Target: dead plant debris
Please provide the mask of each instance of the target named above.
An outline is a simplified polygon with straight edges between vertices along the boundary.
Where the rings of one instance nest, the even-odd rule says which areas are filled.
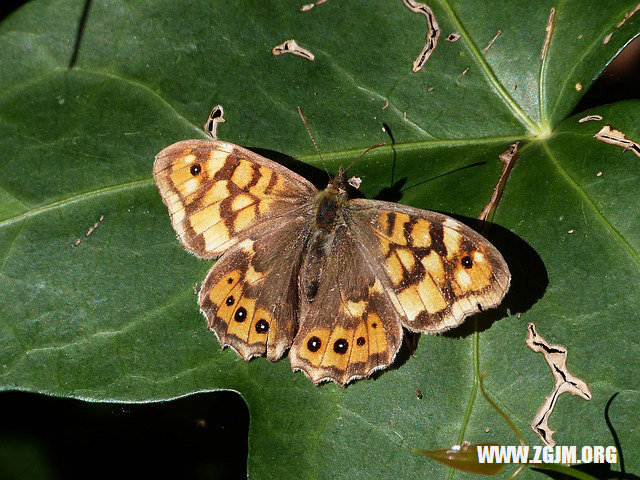
[[[565,392],[590,400],[592,396],[587,384],[583,381],[569,372],[566,366],[567,354],[567,349],[560,345],[549,345],[544,338],[539,335],[534,324],[529,322],[526,343],[532,351],[543,353],[544,357],[552,372],[554,379],[554,388],[536,414],[531,424],[532,429],[537,433],[545,444],[549,446],[554,446],[555,442],[552,437],[555,431],[550,428],[548,424],[549,417],[553,412],[558,397]]]

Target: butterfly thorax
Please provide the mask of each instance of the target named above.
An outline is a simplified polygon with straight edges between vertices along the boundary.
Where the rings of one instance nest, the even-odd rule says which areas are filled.
[[[318,193],[316,200],[317,207],[315,219],[315,224],[318,229],[330,232],[334,230],[339,225],[343,223],[341,212],[342,206],[344,206],[348,200],[347,188],[344,180],[345,174],[343,167],[340,167],[336,176],[330,181],[325,189]]]
[[[341,209],[347,200],[346,194],[340,193],[329,186],[318,194],[317,201],[317,206],[315,218],[315,226],[320,230],[327,232],[333,231],[342,221]]]

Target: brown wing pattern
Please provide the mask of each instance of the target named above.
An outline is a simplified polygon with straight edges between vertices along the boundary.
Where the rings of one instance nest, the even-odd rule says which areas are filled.
[[[317,190],[311,183],[283,166],[236,145],[220,141],[204,140],[186,140],[174,144],[164,149],[158,154],[154,163],[154,180],[169,211],[173,227],[180,241],[187,250],[202,258],[214,258],[248,236],[253,228],[270,218],[292,215],[303,205],[313,200]]]
[[[309,233],[308,220],[302,216],[289,219],[277,219],[269,222],[269,229],[262,230],[252,238],[248,238],[238,243],[222,256],[210,271],[203,284],[199,298],[202,311],[208,320],[209,328],[215,332],[222,346],[231,346],[245,360],[265,354],[270,361],[277,361],[290,346],[297,329],[297,284],[302,252]]]
[[[316,296],[309,302],[305,300],[304,293],[300,294],[300,325],[289,355],[293,370],[301,370],[315,383],[331,380],[343,385],[356,378],[366,377],[376,370],[388,366],[394,359],[400,347],[403,334],[401,325],[389,299],[385,294],[381,282],[377,279],[371,266],[367,262],[361,248],[354,239],[349,229],[344,226],[338,228],[330,249],[331,253],[325,257],[321,277]]]
[[[498,305],[508,290],[510,282],[510,274],[506,263],[499,252],[482,236],[467,226],[445,215],[392,203],[358,199],[349,202],[349,218],[357,232],[361,235],[362,244],[366,246],[373,264],[379,268],[377,272],[405,327],[411,330],[432,333],[442,332],[458,325],[469,315]]]
[[[466,316],[499,305],[510,285],[510,272],[501,254],[485,239],[470,228],[445,215],[391,203],[357,199],[345,203],[327,190],[321,200],[313,184],[278,164],[238,146],[221,141],[186,140],[161,150],[154,163],[154,178],[179,239],[188,251],[206,259],[222,256],[207,275],[199,295],[200,307],[222,346],[231,346],[245,360],[264,354],[272,362],[282,357],[289,347],[292,369],[301,370],[315,383],[330,379],[342,385],[390,365],[400,348],[404,328],[436,334],[460,324]]]

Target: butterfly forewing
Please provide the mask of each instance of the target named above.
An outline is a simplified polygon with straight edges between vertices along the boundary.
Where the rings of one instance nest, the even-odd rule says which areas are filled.
[[[486,239],[469,227],[449,217],[438,213],[386,202],[356,199],[349,202],[349,219],[353,228],[368,251],[373,264],[405,327],[413,331],[438,333],[459,325],[467,316],[498,305],[509,288],[510,276],[506,263],[499,252]]]
[[[203,258],[214,258],[247,236],[253,228],[270,218],[286,216],[312,200],[317,191],[310,182],[282,166],[241,147],[221,141],[203,140],[186,140],[171,145],[158,154],[154,163],[154,180],[169,211],[172,223],[180,241],[189,251]]]

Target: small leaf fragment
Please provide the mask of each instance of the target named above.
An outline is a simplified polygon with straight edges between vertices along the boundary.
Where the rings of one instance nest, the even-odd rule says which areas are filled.
[[[593,115],[589,115],[581,118],[579,119],[578,123],[582,123],[590,121],[600,121],[604,118],[600,115],[594,114]]]
[[[218,123],[222,123],[225,122],[224,115],[224,110],[222,105],[216,105],[211,111],[207,120],[204,126],[204,130],[210,135],[213,140],[217,140],[217,131]]]
[[[286,53],[290,53],[294,55],[299,56],[308,60],[313,61],[315,60],[315,55],[308,50],[298,45],[294,39],[290,39],[272,48],[272,53],[275,57]]]
[[[431,8],[425,4],[412,0],[403,0],[404,5],[413,12],[425,15],[427,23],[428,31],[426,37],[426,43],[413,64],[412,72],[416,73],[422,69],[437,46],[437,42],[440,34],[440,30],[434,14]]]
[[[501,30],[498,30],[496,34],[495,35],[486,46],[486,47],[482,49],[482,54],[486,54],[487,52],[495,42],[497,39],[501,34]]]
[[[328,0],[318,0],[318,1],[314,3],[308,4],[303,5],[300,9],[301,12],[306,12],[310,10],[316,6],[324,3]]]
[[[485,206],[480,214],[477,218],[485,222],[493,210],[494,212],[499,202],[508,177],[518,156],[519,141],[511,145],[503,152],[498,156],[503,165],[500,178],[496,185],[489,201]]]

